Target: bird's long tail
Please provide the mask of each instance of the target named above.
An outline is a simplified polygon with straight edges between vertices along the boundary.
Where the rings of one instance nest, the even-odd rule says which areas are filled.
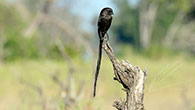
[[[95,75],[94,86],[93,97],[95,97],[96,93],[96,89],[97,81],[99,73],[101,63],[102,51],[103,40],[101,39],[100,38],[99,49],[99,53],[97,63]]]

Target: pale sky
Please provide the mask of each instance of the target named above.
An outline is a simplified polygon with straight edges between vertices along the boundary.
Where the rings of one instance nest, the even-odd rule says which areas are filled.
[[[117,13],[117,9],[112,2],[112,0],[74,0],[74,3],[72,3],[73,9],[74,10],[71,10],[73,13],[79,15],[77,16],[81,16],[82,22],[83,20],[82,28],[87,31],[91,31],[92,28],[93,30],[92,24],[91,26],[92,20],[94,17],[98,17],[99,16],[99,12],[100,12],[102,8],[107,7],[111,7],[116,15]],[[128,1],[132,4],[130,5],[134,5],[140,0],[130,0]],[[59,5],[64,3],[65,0],[60,0]],[[15,1],[17,0],[8,0],[10,2]]]
[[[112,2],[112,0],[74,0],[77,2],[73,5],[73,9],[72,12],[74,12],[76,14],[80,15],[84,21],[83,25],[82,23],[82,28],[88,31],[91,31],[89,30],[93,29],[91,25],[92,20],[94,17],[98,17],[99,16],[99,12],[100,12],[102,8],[107,7],[111,7],[116,15],[117,13],[117,9]],[[135,5],[136,4],[138,0],[129,0],[131,4],[131,5]]]
[[[99,12],[100,12],[102,8],[106,7],[110,7],[114,9],[112,10],[115,10],[115,8],[111,1],[112,0],[76,0],[76,2],[73,7],[73,10],[72,10],[75,14],[79,14],[82,18],[83,21],[84,19],[84,23],[82,25],[83,28],[88,31],[89,29],[89,32],[92,28],[91,23],[93,18],[97,16],[97,17],[99,16]]]

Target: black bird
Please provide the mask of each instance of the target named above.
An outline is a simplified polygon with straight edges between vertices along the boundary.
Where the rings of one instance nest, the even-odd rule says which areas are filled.
[[[104,8],[101,11],[99,16],[97,25],[98,27],[99,43],[99,53],[97,63],[95,75],[94,86],[93,97],[95,97],[96,93],[96,89],[97,81],[99,73],[101,63],[102,49],[103,42],[105,38],[106,37],[104,37],[111,25],[112,19],[112,15],[114,14],[112,9],[108,7]],[[108,38],[107,39],[108,41]]]

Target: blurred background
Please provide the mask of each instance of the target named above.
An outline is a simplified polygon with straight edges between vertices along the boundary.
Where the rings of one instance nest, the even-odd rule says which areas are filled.
[[[148,71],[148,78],[146,82],[144,102],[146,110],[195,110],[195,15],[195,0],[1,0],[0,3],[0,110],[109,110],[116,109],[111,106],[116,98],[125,98],[125,93],[121,90],[122,86],[117,82],[113,80],[113,70],[112,65],[104,52],[98,83],[96,98],[92,98],[93,81],[96,63],[98,46],[97,25],[97,19],[101,9],[108,6],[113,8],[115,14],[111,28],[109,31],[110,41],[116,55],[121,60],[129,60],[131,64],[140,66],[143,70],[146,67]]]

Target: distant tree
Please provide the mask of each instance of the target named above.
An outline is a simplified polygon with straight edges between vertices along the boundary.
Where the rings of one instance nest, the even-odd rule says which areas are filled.
[[[118,7],[118,16],[115,15],[114,19],[115,21],[112,26],[113,32],[117,34],[114,34],[120,42],[130,43],[135,46],[139,47],[140,44],[139,39],[139,19],[139,14],[137,8],[130,5],[129,4],[128,0],[113,0],[114,4]]]
[[[8,1],[4,0],[0,2],[0,50],[1,54],[0,55],[0,59],[11,59],[29,57],[27,58],[38,57],[45,57],[60,58],[59,46],[56,41],[60,39],[68,54],[72,56],[79,55],[84,52],[88,54],[89,56],[93,56],[93,51],[91,47],[85,37],[84,32],[80,30],[80,21],[79,16],[75,15],[71,12],[73,0],[32,0],[18,0]]]
[[[138,0],[136,5],[132,5],[130,1],[131,0],[113,0],[113,2],[117,7],[119,12],[117,18],[115,15],[115,20],[114,24],[113,29],[116,34],[117,38],[122,42],[127,42],[137,47],[141,47],[143,49],[148,49],[152,43],[154,43],[160,45],[171,46],[172,43],[173,45],[179,30],[180,32],[180,28],[184,26],[189,20],[194,18],[194,12],[193,14],[194,4],[193,6],[194,2],[193,0],[143,0]],[[188,18],[190,19],[185,19]]]

